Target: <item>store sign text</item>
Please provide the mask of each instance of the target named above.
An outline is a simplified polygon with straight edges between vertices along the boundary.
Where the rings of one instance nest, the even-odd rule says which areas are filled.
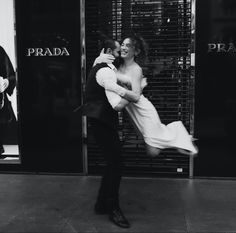
[[[70,55],[68,51],[65,47],[59,48],[55,47],[57,48],[29,48],[28,47],[26,56],[68,56]]]
[[[219,52],[223,53],[221,52],[226,53],[232,53],[236,52],[236,48],[234,44],[235,43],[227,43],[229,44],[221,43],[209,43],[208,46],[208,53],[210,52],[214,52],[221,53]]]

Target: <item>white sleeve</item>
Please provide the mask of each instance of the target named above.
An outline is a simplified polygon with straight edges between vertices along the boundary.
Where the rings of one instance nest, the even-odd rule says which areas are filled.
[[[96,75],[96,79],[98,84],[106,89],[105,92],[107,98],[109,103],[111,104],[112,108],[115,108],[119,103],[121,99],[121,96],[115,92],[110,90],[108,90],[104,87],[107,86],[113,86],[113,84],[116,84],[116,75],[114,71],[113,71],[109,68],[103,68],[99,70]]]
[[[111,69],[107,67],[99,69],[96,75],[96,79],[99,85],[100,85],[106,89],[107,90],[114,92],[119,95],[123,97],[125,95],[126,91],[126,89],[117,84],[117,82],[116,73]]]
[[[122,99],[120,95],[119,95],[114,92],[107,90],[106,89],[105,93],[108,100],[108,101],[112,107],[113,109],[120,103],[121,99]]]

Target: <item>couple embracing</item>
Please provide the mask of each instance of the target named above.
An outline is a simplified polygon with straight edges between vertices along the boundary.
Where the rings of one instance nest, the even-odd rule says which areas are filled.
[[[144,60],[147,54],[145,41],[139,36],[133,35],[125,38],[120,45],[118,41],[109,39],[105,40],[103,46],[103,53],[96,59],[93,67],[90,72],[87,80],[84,104],[83,107],[83,114],[87,116],[93,132],[94,137],[104,156],[106,162],[106,166],[103,174],[95,206],[95,213],[100,214],[108,214],[111,221],[120,227],[125,228],[130,227],[130,224],[122,212],[119,203],[119,190],[122,174],[122,150],[118,132],[118,111],[126,110],[135,128],[142,136],[146,146],[147,155],[154,157],[158,156],[164,148],[174,148],[181,153],[192,155],[197,155],[198,149],[194,144],[191,137],[181,121],[176,121],[166,125],[162,124],[156,109],[150,101],[142,94],[143,88],[147,85],[146,79],[143,75],[141,66],[138,64],[138,60]]]

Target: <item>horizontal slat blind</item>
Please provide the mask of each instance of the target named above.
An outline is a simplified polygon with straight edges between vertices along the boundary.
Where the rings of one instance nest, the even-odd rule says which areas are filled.
[[[131,0],[93,1],[86,1],[86,39],[87,59],[88,69],[90,68],[95,58],[99,53],[98,49],[98,30],[115,39],[121,41],[124,35],[130,32],[131,30],[141,35],[149,45],[149,52],[147,64],[143,68],[145,76],[148,78],[148,85],[144,91],[144,95],[153,103],[157,110],[163,123],[166,124],[176,120],[181,120],[190,132],[191,126],[191,119],[193,100],[193,95],[192,84],[190,74],[190,56],[191,34],[191,5],[190,0]],[[179,176],[186,177],[189,173],[189,159],[187,156],[178,154],[175,150],[164,150],[159,158],[150,159],[145,153],[145,147],[142,139],[137,135],[129,121],[127,114],[124,112],[119,115],[120,123],[120,137],[123,143],[125,162],[125,174],[140,175]],[[99,173],[103,163],[103,159],[94,141],[88,125],[88,147],[89,169],[89,173]]]

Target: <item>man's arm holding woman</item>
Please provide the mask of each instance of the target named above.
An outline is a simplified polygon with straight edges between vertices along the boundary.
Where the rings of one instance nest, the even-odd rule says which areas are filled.
[[[141,67],[137,66],[134,70],[132,75],[133,77],[131,85],[131,90],[129,90],[117,84],[117,77],[116,80],[108,78],[104,78],[105,81],[102,86],[108,91],[114,92],[119,95],[123,98],[127,100],[129,102],[138,102],[139,99],[141,95],[143,88],[147,85],[146,80],[146,78],[143,78],[142,70]],[[113,60],[111,59],[112,55],[106,54],[102,52],[101,52],[99,57],[96,58],[94,64],[95,65],[99,63],[105,62],[106,63],[111,64]],[[108,77],[109,75],[109,70],[107,73]],[[105,68],[108,69],[110,68]]]
[[[113,109],[117,111],[121,111],[124,108],[129,104],[129,101],[121,97],[124,95],[125,88],[122,87],[116,83],[117,80],[116,75],[114,71],[107,67],[103,67],[105,68],[102,68],[97,72],[96,77],[97,83],[105,89],[105,93],[109,103],[110,103]]]

